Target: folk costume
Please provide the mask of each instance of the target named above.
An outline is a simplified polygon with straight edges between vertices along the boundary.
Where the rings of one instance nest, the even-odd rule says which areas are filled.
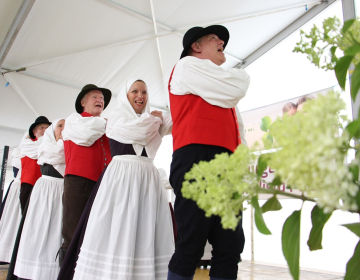
[[[59,271],[59,265],[55,260],[57,252],[62,242],[61,230],[62,226],[62,197],[64,185],[65,161],[63,139],[56,141],[54,134],[59,119],[54,121],[52,125],[47,128],[38,149],[38,163],[41,167],[42,177],[38,179],[33,188],[29,203],[25,221],[23,227],[16,261],[14,274],[21,278],[41,280],[49,280],[57,278]]]
[[[63,225],[62,234],[64,241],[60,250],[60,264],[69,246],[77,225],[90,195],[103,170],[111,161],[111,157],[109,144],[109,140],[105,134],[106,120],[101,117],[95,117],[88,113],[83,111],[81,104],[81,100],[90,90],[100,90],[104,94],[104,110],[111,99],[111,91],[107,89],[101,88],[90,84],[83,87],[76,100],[75,107],[78,113],[71,114],[65,121],[66,125],[62,133],[64,144],[66,166],[64,182],[63,207]]]
[[[225,153],[231,154],[240,143],[245,144],[244,127],[240,115],[236,109],[237,102],[245,96],[249,83],[249,77],[245,71],[240,69],[225,70],[209,60],[187,55],[192,43],[203,36],[209,34],[216,34],[224,43],[224,49],[229,38],[229,33],[225,27],[216,25],[205,28],[199,27],[192,28],[185,34],[183,43],[184,49],[180,60],[174,68],[169,83],[170,106],[173,123],[173,146],[174,150],[170,173],[170,183],[176,195],[174,210],[178,231],[177,241],[175,251],[169,264],[169,270],[168,279],[192,279],[197,265],[202,257],[207,240],[213,246],[210,279],[236,279],[238,262],[244,246],[244,235],[241,220],[235,231],[222,229],[220,217],[205,217],[205,213],[197,206],[195,201],[183,198],[181,191],[184,175],[192,168],[193,164],[214,159],[216,154]]]
[[[15,178],[9,187],[6,197],[6,201],[4,198],[3,206],[3,210],[1,215],[0,226],[0,262],[6,263],[10,263],[13,248],[21,218],[21,210],[19,197],[20,193],[21,182],[20,175],[21,177],[21,159],[20,161],[21,154],[20,147],[16,147],[12,153],[12,162],[14,173]],[[15,168],[20,171],[15,173]]]
[[[102,178],[89,215],[85,234],[75,269],[74,279],[130,279],[134,280],[143,279],[166,279],[167,265],[174,249],[174,239],[170,212],[165,190],[157,168],[153,164],[153,159],[162,141],[159,131],[163,133],[170,132],[168,128],[161,127],[163,120],[150,114],[149,98],[141,115],[137,115],[127,99],[127,92],[135,80],[128,81],[118,96],[119,107],[109,115],[106,133],[110,140],[110,146],[113,158]],[[165,122],[171,124],[170,115]]]
[[[39,116],[35,121],[29,128],[29,134],[30,138],[23,139],[20,145],[21,147],[21,160],[22,168],[21,181],[20,200],[22,212],[24,212],[24,208],[31,194],[33,187],[36,182],[41,176],[41,172],[40,167],[37,163],[37,154],[38,148],[41,142],[41,136],[38,140],[32,131],[36,126],[44,123],[51,125],[47,118],[43,116]]]

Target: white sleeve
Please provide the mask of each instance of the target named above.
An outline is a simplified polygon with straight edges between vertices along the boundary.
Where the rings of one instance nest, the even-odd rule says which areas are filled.
[[[235,69],[225,70],[215,64],[209,60],[205,59],[200,59],[191,56],[187,56],[179,61],[175,67],[170,85],[170,90],[173,95],[180,95],[193,94],[199,96],[211,105],[215,105],[224,108],[233,108],[245,95],[250,82],[250,76],[242,69]]]
[[[161,137],[163,137],[167,135],[171,134],[173,125],[171,114],[170,112],[165,112],[163,116],[163,122],[160,127],[159,129],[159,133]]]
[[[13,167],[15,167],[19,169],[21,168],[21,151],[20,146],[18,146],[14,148],[12,152],[12,162],[11,162]]]
[[[103,117],[83,117],[79,114],[73,112],[65,121],[65,126],[62,132],[63,141],[70,140],[76,144],[82,146],[89,147],[105,133],[106,121]]]
[[[247,142],[245,138],[245,130],[243,121],[240,113],[236,105],[235,108],[235,109],[238,122],[238,127],[240,135],[241,140],[241,144],[245,144],[243,145],[248,146]]]

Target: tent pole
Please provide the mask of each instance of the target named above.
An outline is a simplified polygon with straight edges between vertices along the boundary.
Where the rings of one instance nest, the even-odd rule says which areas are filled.
[[[2,202],[3,194],[5,182],[6,174],[7,164],[8,158],[9,146],[4,146],[3,158],[2,162],[1,175],[0,182],[1,180],[0,197],[0,208],[2,204]]]
[[[8,53],[10,50],[20,30],[36,0],[24,0],[20,7],[16,16],[12,23],[2,44],[0,48],[0,67],[2,66]]]
[[[251,228],[250,226],[251,232],[251,261],[254,262],[254,209],[252,205],[250,205],[251,223]]]
[[[241,66],[241,68],[245,68],[278,44],[294,32],[300,28],[306,23],[335,2],[337,0],[326,0],[312,8],[284,29],[247,57],[243,59],[244,61]]]
[[[166,85],[164,77],[163,66],[162,62],[161,51],[159,41],[157,28],[157,24],[154,11],[153,1],[151,0],[149,0],[150,2],[152,17],[153,24],[154,26],[154,30],[156,38],[157,47],[159,60],[161,71],[163,82],[164,87]]]

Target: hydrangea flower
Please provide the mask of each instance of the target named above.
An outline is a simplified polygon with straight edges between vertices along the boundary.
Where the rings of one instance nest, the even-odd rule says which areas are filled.
[[[343,162],[349,148],[350,136],[345,130],[340,134],[342,122],[346,121],[346,117],[339,114],[345,107],[345,103],[339,99],[338,94],[331,92],[324,96],[320,94],[316,100],[305,103],[303,111],[291,116],[285,116],[275,121],[270,127],[270,131],[275,140],[275,152],[264,155],[269,166],[274,169],[282,182],[286,181],[287,185],[304,193],[308,198],[316,200],[317,204],[327,212],[339,209],[354,211],[358,210],[354,197],[358,191],[358,187],[354,182],[350,168]],[[250,201],[252,197],[256,196],[263,191],[259,185],[260,176],[250,170],[256,160],[255,152],[241,144],[232,155],[225,154],[217,155],[213,161],[196,164],[185,176],[182,191],[184,197],[195,200],[200,208],[204,210],[207,216],[216,215],[220,216],[224,228],[235,228],[239,219],[239,213],[245,200]],[[359,162],[355,160],[351,165],[355,165]],[[304,196],[298,197],[304,200]]]

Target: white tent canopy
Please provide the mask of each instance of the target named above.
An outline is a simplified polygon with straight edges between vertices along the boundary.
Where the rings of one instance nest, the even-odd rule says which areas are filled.
[[[125,80],[131,77],[143,79],[148,85],[152,107],[166,110],[168,106],[167,82],[173,67],[178,60],[182,49],[182,37],[186,30],[194,26],[205,26],[213,24],[223,24],[230,30],[230,38],[226,51],[227,61],[222,67],[246,66],[285,36],[295,30],[294,23],[308,14],[312,17],[335,1],[296,0],[258,1],[245,0],[241,1],[227,0],[221,1],[205,0],[77,0],[73,1],[53,0],[1,0],[0,5],[0,43],[0,65],[3,76],[0,76],[0,150],[5,145],[12,147],[17,146],[24,132],[39,114],[51,119],[66,117],[74,111],[74,103],[78,93],[85,84],[91,83],[108,88],[113,92],[113,97],[117,96]],[[114,97],[105,111],[105,116],[117,105]]]

